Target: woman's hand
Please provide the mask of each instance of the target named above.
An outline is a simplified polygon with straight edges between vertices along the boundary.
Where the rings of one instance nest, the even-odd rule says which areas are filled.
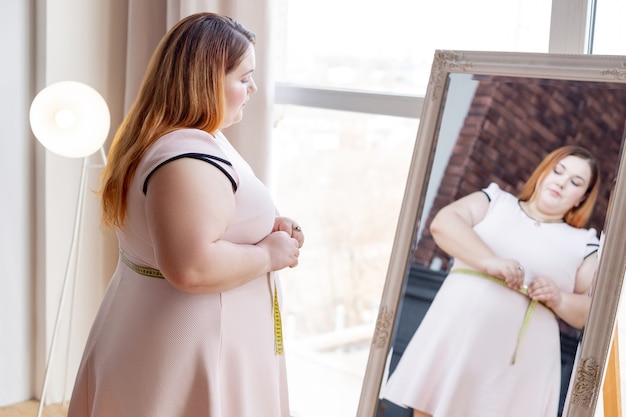
[[[272,232],[279,231],[283,231],[289,234],[289,236],[297,240],[298,244],[298,248],[302,248],[304,241],[304,236],[302,228],[293,220],[287,217],[279,216],[275,218],[275,223]]]
[[[495,258],[491,258],[483,262],[483,268],[487,274],[495,276],[504,280],[509,287],[515,290],[519,290],[523,286],[525,273],[523,266],[518,261],[510,259]]]
[[[552,279],[538,275],[528,287],[528,294],[531,299],[541,302],[549,308],[553,310],[557,308],[561,304],[562,298],[562,294],[560,290],[556,285]]]
[[[299,250],[302,246],[304,242],[304,235],[301,227],[293,220],[287,217],[276,216],[272,233],[262,240],[257,245],[266,249],[270,256],[271,270],[276,271],[288,267],[294,267],[298,265]]]
[[[300,244],[296,239],[291,237],[286,231],[274,231],[267,236],[255,245],[265,249],[270,257],[270,271],[277,271],[287,267],[294,267],[298,265],[299,249]]]

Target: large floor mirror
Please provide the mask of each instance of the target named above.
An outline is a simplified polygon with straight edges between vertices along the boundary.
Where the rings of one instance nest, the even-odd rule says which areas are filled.
[[[516,195],[537,164],[552,150],[565,145],[577,145],[587,148],[598,158],[601,170],[602,186],[592,218],[586,227],[595,229],[602,242],[587,325],[581,331],[559,322],[562,366],[559,415],[570,417],[593,417],[610,346],[626,263],[626,177],[623,152],[626,121],[626,57],[615,56],[566,55],[462,51],[436,51],[406,187],[358,410],[358,417],[410,417],[412,412],[380,399],[380,390],[402,356],[403,352],[446,276],[453,260],[437,247],[429,231],[430,221],[440,208],[461,197],[495,182],[504,190]]]

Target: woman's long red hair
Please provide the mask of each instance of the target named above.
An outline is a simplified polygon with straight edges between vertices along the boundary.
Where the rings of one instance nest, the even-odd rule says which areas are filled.
[[[145,76],[134,103],[116,133],[108,157],[108,162],[102,173],[102,186],[101,190],[103,214],[102,221],[108,226],[121,228],[125,221],[128,188],[142,157],[150,146],[163,135],[182,128],[196,128],[212,134],[223,124],[225,110],[224,81],[226,75],[237,67],[255,40],[255,35],[233,19],[212,13],[199,13],[184,18],[171,28],[163,38],[152,56]]]

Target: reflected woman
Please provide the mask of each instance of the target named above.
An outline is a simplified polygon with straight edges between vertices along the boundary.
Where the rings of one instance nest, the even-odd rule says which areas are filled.
[[[592,214],[599,189],[600,179],[597,159],[585,149],[575,146],[565,146],[552,152],[539,164],[517,197],[502,190],[494,182],[482,190],[468,195],[441,209],[432,221],[431,232],[438,246],[454,258],[454,264],[421,324],[412,338],[380,396],[400,406],[413,408],[414,416],[455,417],[555,417],[558,410],[561,368],[558,318],[579,329],[585,325],[591,302],[589,294],[597,259],[598,240],[596,230],[583,228]]]

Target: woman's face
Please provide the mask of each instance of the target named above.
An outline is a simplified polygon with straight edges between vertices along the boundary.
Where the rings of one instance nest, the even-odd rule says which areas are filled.
[[[247,103],[251,94],[257,91],[257,87],[252,77],[252,74],[255,68],[255,56],[254,49],[251,45],[238,67],[226,75],[225,80],[225,90],[226,110],[224,122],[221,128],[224,128],[241,121],[243,116],[243,108]]]
[[[592,172],[589,163],[582,158],[570,155],[564,158],[557,163],[553,170],[549,171],[538,185],[538,189],[534,199],[539,209],[546,214],[560,215],[564,216],[569,210],[582,202],[590,186]]]

